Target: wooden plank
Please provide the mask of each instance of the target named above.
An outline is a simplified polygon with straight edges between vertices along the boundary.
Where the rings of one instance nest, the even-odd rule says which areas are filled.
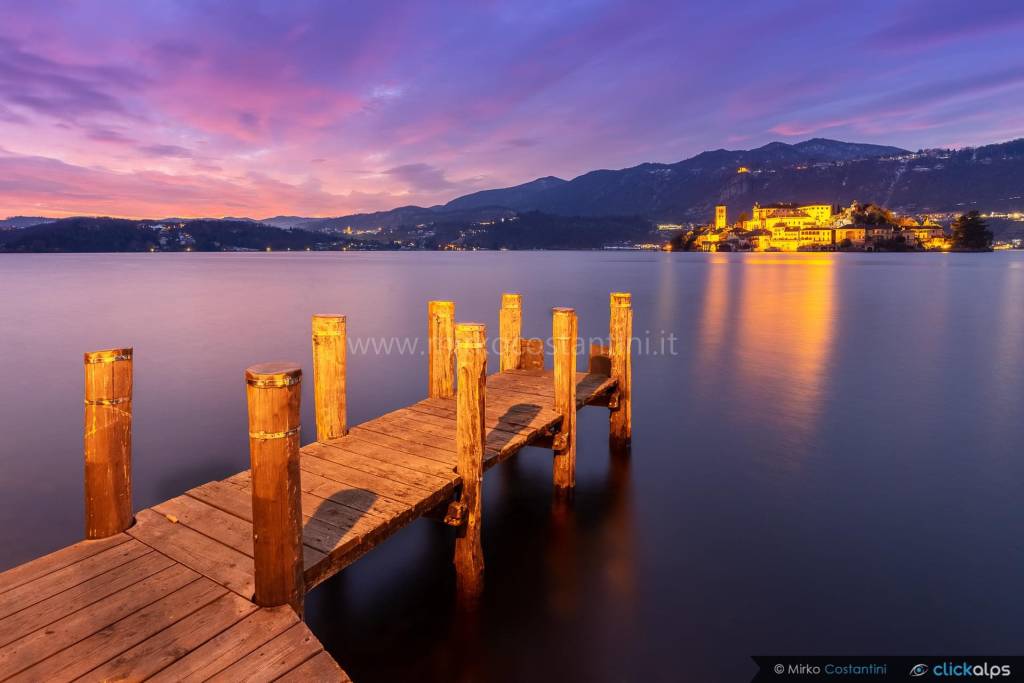
[[[327,442],[327,446],[338,447],[346,450],[400,465],[409,469],[424,473],[448,482],[454,482],[458,479],[454,466],[410,452],[406,449],[400,449],[383,445],[364,439],[362,435],[354,435],[350,434],[342,440]],[[400,442],[407,445],[409,442]]]
[[[298,617],[289,606],[273,608],[263,608],[251,614],[210,640],[179,659],[149,679],[149,683],[195,683],[205,681],[256,650],[298,622]]]
[[[392,413],[376,419],[366,424],[368,428],[376,429],[413,442],[454,448],[456,442],[453,429],[414,418],[419,416],[428,417],[421,414],[408,415]],[[491,458],[497,455],[498,449],[488,446],[484,451],[491,451]]]
[[[618,380],[614,378],[603,378],[596,376],[592,387],[587,389],[585,395],[581,395],[582,405],[589,405],[600,402],[602,399],[606,399],[609,394],[618,387]]]
[[[561,418],[550,406],[544,407],[537,403],[526,403],[499,395],[498,400],[489,392],[487,398],[487,407],[485,413],[485,426],[490,427],[507,428],[507,425],[517,425],[541,427]],[[429,413],[440,416],[455,416],[455,410],[453,406],[443,405],[440,399],[426,399],[409,407],[410,410]]]
[[[210,482],[187,492],[188,495],[236,516],[251,523],[251,490],[223,482]],[[319,552],[313,553],[307,551],[304,555],[307,566],[319,561],[326,554],[335,549],[336,529],[323,520],[307,517],[304,522],[303,533],[304,544]]]
[[[322,646],[304,624],[300,622],[211,678],[209,683],[236,683],[241,680],[250,683],[267,683],[290,671],[322,651]]]
[[[433,445],[416,443],[360,425],[350,430],[349,437],[387,446],[393,449],[433,460],[454,470],[456,462],[455,450]]]
[[[488,396],[508,405],[515,405],[525,409],[544,410],[553,410],[553,393],[541,396],[531,392],[525,392],[511,383],[496,383],[488,386]]]
[[[550,411],[547,416],[541,417],[520,411],[511,412],[503,411],[485,411],[484,417],[485,421],[484,425],[487,435],[494,434],[498,439],[503,434],[517,435],[522,433],[524,428],[533,431],[547,427],[550,423],[562,417]],[[409,407],[405,413],[406,417],[434,423],[440,426],[443,420],[455,423],[455,414],[442,409],[417,404]]]
[[[99,553],[131,540],[130,536],[122,533],[103,539],[82,541],[8,570],[0,574],[0,594],[23,584],[34,580]]]
[[[199,578],[180,589],[155,601],[109,626],[101,629],[86,638],[42,661],[14,677],[11,681],[41,681],[72,680],[83,675],[203,607],[227,592],[224,588],[205,578]]]
[[[510,371],[494,377],[493,383],[489,381],[488,392],[493,388],[498,391],[514,392],[535,397],[539,399],[553,399],[553,387],[551,383],[550,373],[543,377],[534,377],[521,375],[524,371]],[[616,381],[603,375],[584,373],[576,373],[577,381],[577,409],[594,399],[596,395],[607,391],[614,387]]]
[[[429,492],[343,465],[318,458],[303,456],[300,461],[301,470],[316,474],[325,478],[359,487],[383,497],[403,503],[412,507],[429,505],[431,501],[438,502],[443,497],[443,492]]]
[[[253,557],[253,534],[251,521],[243,519],[187,495],[183,495],[160,504],[151,508],[175,523],[181,524],[215,540],[249,557]],[[303,546],[304,561],[308,564],[314,564],[324,558],[330,547],[323,552],[308,545]]]
[[[382,497],[375,493],[364,488],[328,479],[312,472],[304,472],[301,481],[302,490],[316,501],[306,497],[303,501],[303,509],[307,510],[312,506],[316,511],[316,518],[344,529],[352,526],[354,520],[376,516],[386,521],[409,513],[410,507],[405,504]],[[240,485],[243,490],[249,491],[248,471],[232,478],[236,485]]]
[[[491,452],[492,456],[484,460],[491,460],[497,455],[500,459],[523,447],[538,433],[537,429],[516,425],[509,425],[507,429],[502,431],[492,430],[486,434],[485,443],[485,450]],[[387,418],[395,423],[414,429],[422,429],[441,438],[446,434],[454,433],[455,419],[420,413],[406,409],[401,412],[401,417]]]
[[[147,551],[145,555],[31,606],[0,621],[0,648],[32,632],[102,600],[173,565],[174,561],[146,547]]]
[[[128,543],[123,543],[17,587],[0,595],[0,619],[8,616],[37,603],[150,552],[148,547],[133,540]]]
[[[175,524],[153,510],[142,510],[136,516],[136,524],[127,531],[134,537],[175,560],[246,598],[251,598],[254,590],[254,567],[252,558],[219,542],[179,524]]]
[[[140,681],[164,669],[249,615],[258,610],[257,606],[235,594],[225,591],[217,599],[89,672],[86,678],[105,681],[124,680]]]
[[[198,574],[179,564],[174,565],[131,586],[106,599],[37,630],[0,649],[0,680],[12,676],[109,626],[117,621],[200,578]]]
[[[276,679],[276,683],[307,683],[311,682],[324,683],[330,682],[349,683],[351,680],[329,654],[325,651],[316,655],[291,671]]]
[[[330,444],[312,444],[304,450],[304,454],[317,457],[424,490],[428,492],[443,490],[449,492],[453,489],[452,476],[443,478],[405,467],[391,459],[392,451],[384,447],[368,444],[364,447],[349,447],[345,438]]]
[[[452,453],[454,464],[455,446],[454,435],[442,436],[409,427],[393,420],[381,417],[362,424],[359,428],[360,432],[368,430],[414,443],[443,449]]]
[[[326,524],[325,519],[332,523],[324,527],[331,530],[324,539],[325,545],[333,542],[334,546],[326,558],[304,566],[307,589],[310,589],[362,555],[404,523],[414,518],[413,511],[410,507],[401,505],[401,514],[386,518],[366,513],[361,513],[313,494],[303,492],[301,500],[304,516],[308,526],[314,522]],[[340,487],[348,486],[305,472],[302,479],[305,487],[314,477],[322,482],[315,485],[314,490],[329,495]]]

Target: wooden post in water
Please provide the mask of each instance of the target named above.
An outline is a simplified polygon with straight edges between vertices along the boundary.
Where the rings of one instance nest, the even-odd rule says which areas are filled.
[[[334,314],[317,314],[312,317],[313,372],[316,418],[317,440],[323,442],[343,436],[347,433],[346,396],[346,319],[344,315]]]
[[[428,345],[429,361],[428,398],[454,398],[455,394],[454,366],[455,342],[455,305],[453,301],[429,301],[428,306]]]
[[[525,370],[544,370],[544,340],[537,338],[521,339],[521,353],[519,367]]]
[[[292,363],[268,363],[250,367],[246,371],[251,469],[252,505],[255,577],[255,603],[267,607],[287,604],[302,615],[305,589],[303,569],[301,496],[299,460],[300,425],[301,369]]]
[[[85,535],[87,539],[100,539],[122,532],[131,526],[133,520],[131,483],[133,348],[121,348],[84,353],[85,383],[84,435],[85,487]]]
[[[631,356],[632,322],[631,294],[618,292],[610,295],[610,343],[611,377],[618,380],[618,385],[610,403],[610,444],[613,450],[622,450],[630,448],[631,438]]]
[[[482,517],[482,482],[483,474],[486,367],[485,325],[478,323],[461,323],[456,326],[456,353],[458,378],[456,428],[457,472],[462,480],[460,503],[464,510],[463,523],[457,530],[454,562],[460,594],[467,598],[477,596],[482,588],[484,561],[481,539]]]
[[[500,353],[499,371],[513,370],[520,368],[522,315],[522,298],[520,294],[504,293],[502,297],[499,321]]]
[[[556,489],[566,491],[575,488],[576,432],[576,367],[578,324],[575,311],[571,308],[553,308],[553,329],[552,333],[554,366],[554,410],[562,415],[562,422],[553,442],[554,457],[553,476]]]

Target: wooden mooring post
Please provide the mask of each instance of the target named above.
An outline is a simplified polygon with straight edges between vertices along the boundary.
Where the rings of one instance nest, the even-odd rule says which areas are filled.
[[[575,488],[576,442],[576,350],[578,334],[578,323],[575,311],[571,308],[554,308],[552,320],[554,402],[554,410],[562,415],[559,431],[555,435],[553,441],[554,460],[553,476],[555,488],[564,492]]]
[[[500,355],[499,371],[513,370],[520,368],[522,320],[522,298],[520,294],[506,293],[502,295],[499,319]]]
[[[613,451],[628,450],[631,444],[631,362],[632,318],[631,293],[614,292],[610,296],[610,376],[617,381],[617,387],[609,402],[610,414],[610,424],[609,443]]]
[[[251,468],[252,510],[255,576],[255,604],[267,607],[289,604],[298,614],[302,614],[305,589],[303,567],[300,471],[299,466],[301,371],[298,366],[288,363],[268,363],[249,367],[246,372]]]
[[[521,340],[521,352],[519,368],[525,370],[544,370],[544,340],[539,338],[528,338]]]
[[[344,315],[334,314],[315,314],[312,319],[313,370],[317,440],[323,442],[341,437],[347,434],[346,380],[346,319]]]
[[[131,526],[133,520],[131,474],[133,357],[133,348],[120,348],[84,353],[85,385],[84,415],[85,535],[87,539],[100,539],[122,532]]]
[[[457,472],[463,481],[459,502],[462,509],[462,523],[457,529],[454,563],[456,568],[458,588],[461,597],[476,597],[482,589],[484,562],[481,538],[482,520],[482,488],[485,435],[486,348],[486,327],[479,323],[461,323],[456,326],[456,354],[458,379],[456,405],[456,430]]]
[[[451,301],[435,301],[428,302],[428,351],[429,355],[428,384],[428,398],[454,398],[455,394],[454,364],[455,344],[455,303]]]

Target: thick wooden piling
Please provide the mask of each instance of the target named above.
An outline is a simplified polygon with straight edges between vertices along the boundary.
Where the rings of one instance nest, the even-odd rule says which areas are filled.
[[[520,294],[504,293],[502,297],[499,319],[500,356],[499,371],[513,370],[520,368],[522,319],[522,298]]]
[[[606,375],[611,375],[611,364],[609,350],[609,346],[592,342],[588,362],[588,372]]]
[[[85,490],[85,536],[89,539],[100,539],[122,532],[132,525],[131,462],[132,420],[133,348],[121,348],[84,353],[85,385],[84,432]]]
[[[553,440],[554,457],[553,476],[555,487],[560,490],[569,490],[575,488],[576,432],[576,350],[578,334],[578,324],[575,311],[571,308],[554,308],[553,313],[552,335],[554,364],[553,380],[554,384],[554,410],[562,415],[562,420],[558,431]]]
[[[453,398],[455,394],[454,366],[455,342],[455,305],[453,301],[429,301],[428,306],[428,348],[429,358],[428,397],[433,398]]]
[[[297,613],[302,614],[305,588],[303,569],[301,495],[299,462],[301,371],[296,365],[288,363],[268,363],[250,367],[246,372],[251,466],[252,509],[255,576],[255,604],[268,607],[289,604]]]
[[[460,594],[465,597],[477,596],[482,588],[484,565],[481,537],[483,459],[485,438],[486,332],[483,323],[461,323],[456,326],[457,362],[458,373],[456,425],[457,472],[462,480],[460,503],[464,510],[463,521],[457,532],[454,560]]]
[[[347,433],[346,375],[346,319],[344,315],[334,314],[317,314],[312,317],[313,372],[316,419],[317,440],[323,442],[343,436]]]
[[[617,292],[610,295],[610,343],[611,377],[617,381],[617,387],[610,401],[610,444],[613,450],[629,449],[631,441],[631,356],[632,322],[631,294]]]

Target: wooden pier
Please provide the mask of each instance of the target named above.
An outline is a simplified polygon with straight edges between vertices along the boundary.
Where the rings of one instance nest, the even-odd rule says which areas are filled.
[[[502,297],[498,374],[487,375],[486,331],[481,323],[456,323],[454,302],[431,302],[428,308],[429,376],[427,399],[350,428],[347,424],[345,385],[346,320],[341,314],[312,317],[317,441],[300,447],[299,404],[302,372],[295,364],[271,363],[246,370],[251,469],[192,489],[178,497],[131,514],[132,349],[116,349],[86,354],[85,447],[86,540],[0,574],[0,680],[345,681],[347,676],[301,620],[304,594],[410,523],[426,515],[456,528],[455,565],[460,597],[476,598],[484,577],[481,529],[481,488],[484,472],[529,444],[553,449],[553,486],[563,496],[575,486],[576,410],[590,404],[610,407],[610,445],[617,450],[630,447],[630,346],[632,313],[629,294],[614,293],[610,303],[610,346],[592,346],[588,372],[576,372],[577,322],[573,309],[553,309],[553,369],[544,369],[543,341],[521,338],[521,296]]]

